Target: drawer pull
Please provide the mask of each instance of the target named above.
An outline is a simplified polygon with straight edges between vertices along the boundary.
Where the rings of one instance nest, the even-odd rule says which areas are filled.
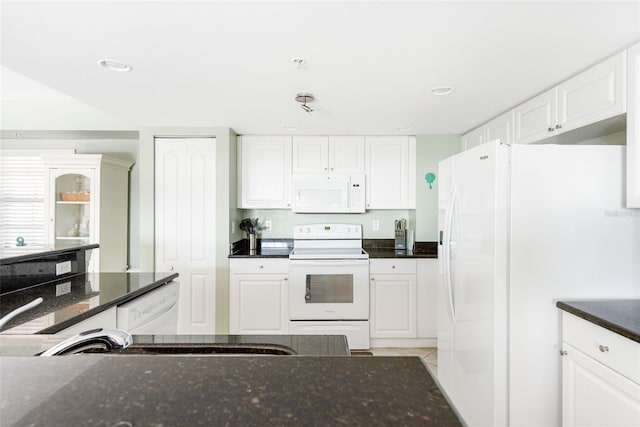
[[[604,345],[599,345],[599,350],[604,353],[604,352],[608,352],[609,351],[609,347]]]
[[[560,350],[560,352],[559,352],[561,356],[565,356],[569,353],[565,350]]]

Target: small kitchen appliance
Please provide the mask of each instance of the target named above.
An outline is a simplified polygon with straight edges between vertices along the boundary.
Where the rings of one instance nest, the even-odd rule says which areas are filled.
[[[346,335],[350,349],[369,349],[369,256],[362,248],[362,226],[358,224],[308,224],[295,226],[293,231],[294,247],[289,257],[289,333],[300,334]]]
[[[401,219],[399,220],[395,220],[395,250],[407,250],[407,236],[406,219]]]

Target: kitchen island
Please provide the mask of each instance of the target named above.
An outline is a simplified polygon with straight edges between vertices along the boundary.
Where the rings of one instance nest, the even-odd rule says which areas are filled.
[[[4,426],[37,425],[165,425],[225,425],[238,426],[261,425],[393,425],[454,426],[462,424],[419,357],[321,356],[155,356],[79,355],[44,358],[34,357],[4,357],[0,359],[0,380],[3,391],[0,406],[0,424]]]

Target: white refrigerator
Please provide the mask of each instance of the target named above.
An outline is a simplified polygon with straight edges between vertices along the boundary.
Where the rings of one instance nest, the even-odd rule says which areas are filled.
[[[563,299],[640,298],[640,210],[624,208],[624,146],[563,145],[505,145],[492,141],[444,160],[439,165],[440,280],[438,298],[438,381],[466,423],[471,426],[552,426],[561,424],[561,393],[560,316],[554,302]]]

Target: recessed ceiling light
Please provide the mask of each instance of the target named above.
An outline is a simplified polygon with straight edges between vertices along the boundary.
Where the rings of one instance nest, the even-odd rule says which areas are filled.
[[[133,67],[129,64],[117,60],[107,59],[102,59],[98,61],[99,65],[109,70],[113,71],[124,72],[128,72],[132,71]]]
[[[431,89],[430,90],[430,94],[438,96],[447,95],[451,94],[454,90],[454,88],[449,86],[439,86]]]
[[[289,131],[296,131],[298,129],[297,126],[293,125],[284,125],[283,128],[284,130]]]
[[[397,126],[396,129],[397,131],[401,131],[402,132],[411,130],[411,126]]]

